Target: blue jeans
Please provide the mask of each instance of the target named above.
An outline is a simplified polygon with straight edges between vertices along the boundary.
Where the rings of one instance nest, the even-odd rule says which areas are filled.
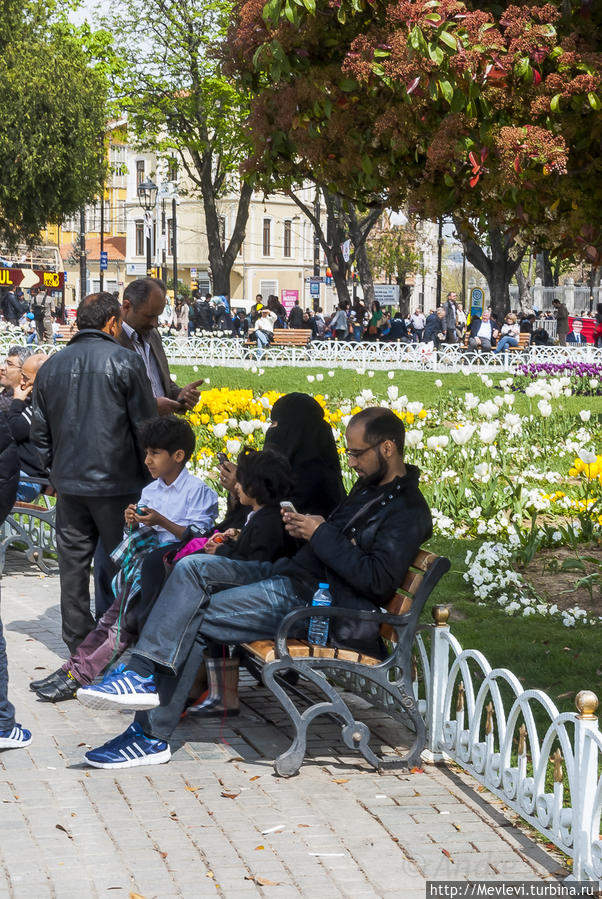
[[[32,502],[40,493],[43,485],[35,483],[20,481],[19,482],[17,490],[16,501],[27,502]],[[20,473],[21,476],[30,477],[25,471],[21,470]]]
[[[204,555],[191,555],[177,562],[147,619],[134,651],[138,655],[150,660],[170,674],[159,673],[156,677],[161,706],[148,712],[139,712],[136,716],[146,733],[159,739],[168,740],[177,724],[201,662],[208,640],[224,643],[238,643],[263,639],[273,639],[278,626],[288,612],[307,603],[299,594],[290,578],[279,575],[271,576],[273,565],[269,562],[241,562],[218,556]]]
[[[15,724],[15,711],[13,706],[8,699],[8,673],[6,649],[6,644],[3,635],[2,621],[0,617],[0,732],[12,730]]]
[[[496,347],[493,352],[496,354],[498,354],[504,351],[509,347],[517,347],[519,343],[518,339],[508,335],[504,335],[506,336],[501,337]]]

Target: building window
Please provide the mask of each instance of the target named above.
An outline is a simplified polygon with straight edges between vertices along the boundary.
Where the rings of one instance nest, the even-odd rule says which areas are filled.
[[[135,255],[139,256],[143,256],[145,251],[145,247],[144,224],[143,220],[137,220],[135,223]]]
[[[291,220],[284,220],[284,229],[283,252],[284,257],[290,258],[292,255],[292,224]]]
[[[225,250],[225,243],[226,225],[226,221],[225,216],[218,216],[218,222],[220,245],[223,253]]]
[[[260,280],[260,292],[262,296],[264,303],[266,303],[269,296],[273,295],[278,296],[278,282],[274,280]]]
[[[104,200],[104,218],[103,227],[104,233],[112,233],[113,228],[113,224],[111,210],[111,203],[109,199]]]
[[[211,293],[211,287],[209,278],[208,273],[204,272],[200,272],[198,276],[198,287],[199,291],[203,297]]]
[[[115,177],[122,177],[126,175],[127,171],[127,166],[126,162],[127,156],[127,147],[124,145],[112,145],[110,147],[110,152],[109,159],[112,172]]]
[[[127,228],[127,212],[126,201],[120,200],[118,203],[118,208],[119,212],[117,228],[118,232],[125,232]]]
[[[136,160],[136,185],[138,185],[145,180],[145,160]]]
[[[271,220],[268,218],[263,218],[263,256],[271,256]]]
[[[173,218],[169,218],[167,221],[167,253],[169,256],[173,256],[174,241],[173,240],[174,236],[173,223],[174,225]]]

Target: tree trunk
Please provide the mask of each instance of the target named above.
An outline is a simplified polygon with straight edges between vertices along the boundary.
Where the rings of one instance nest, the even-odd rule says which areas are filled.
[[[536,276],[540,278],[543,286],[548,287],[557,286],[558,278],[555,279],[550,262],[549,250],[544,250],[537,254],[536,261]]]
[[[524,274],[521,267],[519,266],[516,272],[516,279],[519,290],[519,306],[524,309],[531,306],[530,287],[529,280]]]
[[[249,206],[253,190],[252,185],[246,182],[241,185],[235,225],[227,247],[222,246],[217,202],[219,198],[212,178],[212,153],[205,153],[202,158],[200,173],[201,188],[207,233],[209,265],[211,270],[212,292],[216,295],[230,296],[230,281],[231,271],[245,236],[245,232],[249,211]]]
[[[339,215],[340,209],[335,196],[330,194],[323,188],[322,192],[327,210],[327,226],[328,232],[332,237],[332,245],[328,244],[327,236],[315,215],[312,207],[308,206],[291,190],[284,191],[297,205],[314,227],[332,273],[339,305],[351,302],[347,283],[347,264],[343,256],[341,245],[346,238],[345,233],[342,229]]]
[[[519,267],[525,252],[524,248],[517,245],[513,238],[509,238],[499,227],[490,227],[488,232],[490,248],[489,257],[479,244],[471,237],[466,235],[466,228],[461,220],[453,219],[465,249],[466,258],[486,279],[489,290],[491,307],[496,320],[501,323],[510,309],[509,286]]]
[[[382,214],[382,210],[371,210],[364,218],[359,219],[354,205],[350,203],[347,212],[347,218],[350,236],[354,249],[355,262],[357,267],[364,296],[364,305],[369,309],[375,298],[372,272],[366,249],[366,241],[370,232]]]

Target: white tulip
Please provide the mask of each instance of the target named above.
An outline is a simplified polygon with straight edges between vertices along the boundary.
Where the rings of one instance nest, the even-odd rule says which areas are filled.
[[[389,386],[387,390],[387,394],[389,399],[391,402],[395,401],[398,397],[398,388],[395,386]]]
[[[584,422],[585,423],[589,421],[591,417],[591,410],[580,410],[579,415],[583,423]]]
[[[205,384],[209,385],[211,382],[210,378],[205,378],[204,381]]]
[[[334,377],[335,373],[333,370],[329,370],[328,372],[328,376],[330,377]]]
[[[552,413],[552,407],[550,403],[546,400],[542,398],[537,404],[540,414],[545,418],[549,417]]]
[[[439,379],[438,378],[435,382],[435,386],[440,389],[443,385],[442,381]]]
[[[421,430],[415,429],[411,429],[406,432],[405,439],[406,445],[412,448],[417,448],[421,442],[423,435]]]
[[[222,439],[226,434],[228,430],[228,425],[225,423],[220,423],[214,426],[213,431],[214,436],[218,438],[218,439]]]
[[[504,403],[504,397],[500,396],[496,396],[495,398],[494,396],[493,402],[499,407],[501,407]]]
[[[241,441],[235,439],[231,439],[226,442],[226,446],[228,453],[235,455],[240,449],[241,447]]]
[[[389,371],[388,374],[388,378],[392,381],[395,375],[395,372],[393,371]]]
[[[238,427],[238,420],[235,418],[229,418],[228,420],[228,424],[230,428],[234,428],[233,429]]]
[[[320,373],[316,375],[316,379],[319,383],[320,382],[324,380],[324,375]]]
[[[450,435],[453,441],[456,445],[463,446],[471,439],[475,431],[475,427],[468,425],[451,430]]]
[[[253,373],[257,373],[258,369],[255,365],[251,367],[251,372]]]
[[[578,456],[584,464],[588,465],[596,463],[597,458],[596,454],[586,450],[585,449],[581,449],[578,454]]]
[[[261,403],[264,408],[267,409],[270,407],[270,401],[267,397],[263,396],[260,400]]]
[[[408,403],[407,408],[410,413],[416,416],[421,412],[423,408],[423,404],[419,402],[411,402],[413,403]]]
[[[260,426],[264,434],[265,435],[271,426],[271,424],[268,420],[268,422],[260,422]]]
[[[479,435],[482,442],[486,444],[492,444],[496,437],[498,432],[498,424],[495,422],[485,422],[480,425]]]
[[[589,384],[591,389],[595,389],[597,388],[599,384],[599,380],[595,378],[593,378],[589,380]]]
[[[367,374],[369,378],[373,378],[375,373],[375,372],[371,370],[367,372]]]
[[[475,466],[474,471],[476,477],[484,481],[487,480],[490,474],[490,465],[486,462],[482,462]]]
[[[240,430],[247,436],[251,434],[255,429],[253,421],[241,420],[239,424]]]
[[[374,395],[372,391],[369,389],[363,389],[361,395],[365,401],[369,401],[374,399]]]
[[[307,381],[310,383],[313,383],[315,379],[316,378],[312,375],[308,375],[307,377]]]
[[[193,371],[196,372],[198,371],[198,366],[194,365],[196,366],[193,366]]]
[[[469,411],[473,409],[478,406],[480,401],[478,397],[469,392],[465,394],[464,402],[465,408]]]

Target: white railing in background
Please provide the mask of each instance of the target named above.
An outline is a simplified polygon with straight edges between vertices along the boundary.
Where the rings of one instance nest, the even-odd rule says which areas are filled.
[[[532,347],[523,351],[510,351],[499,354],[466,350],[454,345],[444,345],[437,351],[428,344],[413,344],[378,342],[359,342],[315,341],[304,347],[273,346],[261,353],[253,346],[246,345],[243,339],[212,336],[186,338],[164,337],[164,347],[171,365],[202,365],[251,368],[254,364],[263,368],[289,365],[297,367],[344,368],[359,370],[383,370],[398,369],[430,371],[439,373],[464,370],[480,372],[495,371],[512,372],[525,363],[555,363],[578,360],[588,363],[602,364],[602,350],[590,344],[574,348],[555,346]],[[5,332],[0,335],[0,356],[12,345],[25,343],[24,337],[17,332]],[[33,348],[49,353],[56,352],[62,345],[44,344]]]
[[[573,860],[572,880],[602,880],[602,842],[600,835],[602,808],[602,736],[595,713],[599,703],[594,693],[584,690],[574,699],[578,712],[560,713],[550,698],[540,690],[525,690],[512,672],[505,668],[493,669],[480,651],[463,649],[446,624],[450,610],[440,606],[433,609],[436,625],[430,629],[430,652],[421,634],[416,638],[424,679],[424,698],[419,703],[427,724],[427,760],[453,760]],[[536,723],[535,708],[546,723],[541,737]],[[419,698],[419,680],[415,678],[415,694]]]

